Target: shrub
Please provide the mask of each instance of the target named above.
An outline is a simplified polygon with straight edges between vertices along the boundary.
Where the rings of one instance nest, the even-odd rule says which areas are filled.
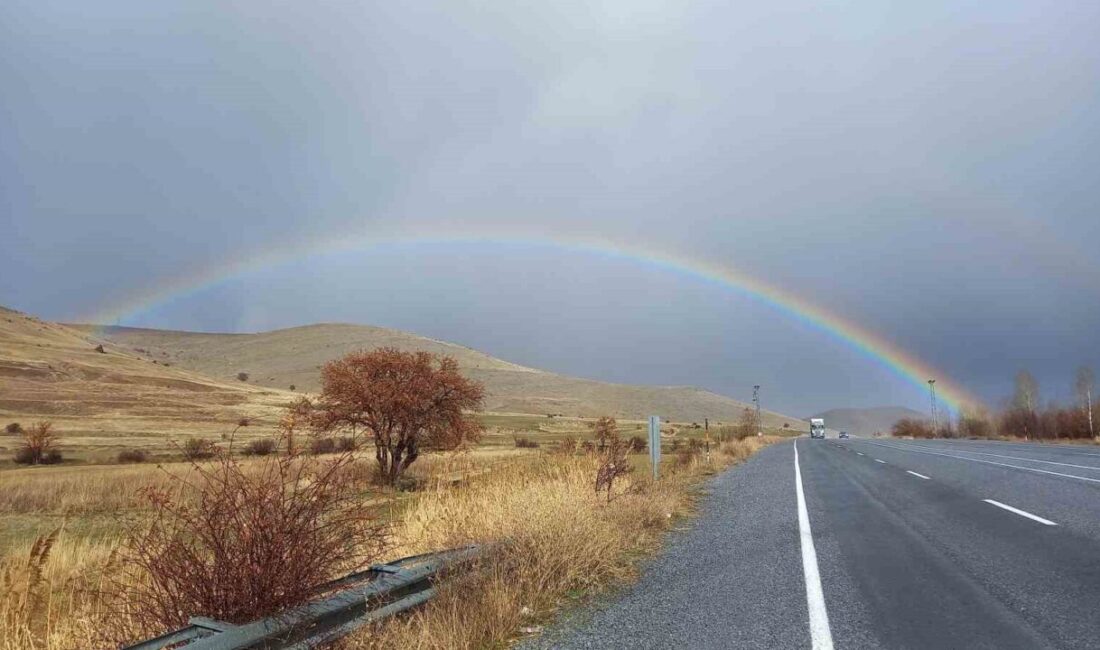
[[[575,453],[578,447],[577,439],[571,436],[568,436],[559,441],[557,450],[561,453],[571,455]]]
[[[201,437],[194,437],[186,440],[183,445],[181,450],[185,459],[191,461],[206,459],[213,457],[217,448],[213,442]]]
[[[147,453],[144,451],[139,449],[121,450],[117,456],[117,462],[122,463],[144,463],[147,459]]]
[[[242,623],[299,605],[315,596],[317,587],[329,580],[372,563],[387,546],[387,528],[372,517],[369,502],[359,497],[363,488],[362,473],[350,470],[355,459],[348,453],[327,462],[301,456],[269,456],[245,467],[227,453],[219,452],[213,465],[192,463],[190,479],[170,487],[148,487],[141,492],[152,508],[152,517],[138,519],[127,532],[118,554],[117,569],[109,575],[102,596],[116,621],[132,623],[128,628],[120,624],[115,634],[132,638],[184,626],[190,616],[202,615],[233,623]]]
[[[602,416],[589,425],[592,430],[598,448],[601,452],[605,450],[610,442],[617,434],[617,424],[614,418],[606,416]]]
[[[6,434],[19,434],[23,433],[23,429],[21,425],[17,422],[13,422],[6,425],[5,430]]]
[[[336,446],[338,451],[343,452],[350,452],[358,450],[359,446],[359,442],[355,437],[349,436],[343,436],[336,439]]]
[[[539,448],[539,443],[526,437],[518,437],[514,439],[514,443],[516,448]]]
[[[275,440],[266,438],[251,440],[244,448],[243,453],[249,456],[266,456],[274,452],[277,446]]]
[[[237,379],[242,382],[248,382],[250,375],[246,372],[239,372],[236,376]]]
[[[289,390],[291,391],[295,391],[296,390],[296,386],[294,384],[290,384],[289,386]]]
[[[644,453],[647,448],[647,440],[641,436],[636,435],[629,438],[628,445],[630,451],[637,454]]]
[[[62,458],[61,453],[54,448],[59,441],[58,436],[53,432],[52,423],[45,421],[41,421],[22,431],[23,439],[21,446],[17,450],[14,457],[15,463],[32,465],[43,464],[52,464],[60,462]]]
[[[310,447],[310,452],[315,455],[335,453],[337,448],[335,439],[329,437],[315,437],[311,440]]]
[[[697,447],[689,446],[676,451],[676,463],[678,467],[685,468],[693,464],[699,455],[699,451]]]
[[[250,426],[250,419],[246,417],[243,417],[238,420],[237,425],[238,428],[241,428]]]
[[[934,437],[935,432],[929,422],[913,418],[902,418],[893,425],[892,432],[895,437],[930,438]]]
[[[99,353],[105,354],[106,352],[102,344],[100,344],[95,347],[95,351]]]
[[[607,441],[604,449],[601,453],[601,459],[597,471],[595,482],[595,489],[597,493],[606,490],[608,503],[611,499],[614,482],[617,478],[624,476],[632,471],[632,467],[626,457],[629,447],[616,435],[612,435]]]

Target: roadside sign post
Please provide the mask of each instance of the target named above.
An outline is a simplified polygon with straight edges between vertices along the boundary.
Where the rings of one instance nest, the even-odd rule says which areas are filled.
[[[653,479],[655,482],[659,476],[659,467],[661,455],[660,422],[659,416],[649,416],[649,447]]]

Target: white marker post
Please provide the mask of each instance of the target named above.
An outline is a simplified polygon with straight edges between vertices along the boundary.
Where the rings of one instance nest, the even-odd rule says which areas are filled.
[[[659,476],[659,467],[661,455],[660,420],[659,416],[649,416],[649,447],[653,478],[655,482]]]

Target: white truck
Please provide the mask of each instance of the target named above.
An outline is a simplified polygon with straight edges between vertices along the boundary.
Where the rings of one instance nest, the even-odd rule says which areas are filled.
[[[812,439],[825,439],[825,424],[823,419],[819,418],[812,418],[810,421],[810,434]]]

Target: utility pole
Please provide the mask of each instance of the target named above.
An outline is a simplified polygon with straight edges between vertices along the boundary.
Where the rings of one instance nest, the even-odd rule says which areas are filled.
[[[762,425],[760,405],[759,394],[760,385],[754,385],[753,401],[755,406],[755,417],[758,430],[758,436],[762,436]]]
[[[931,412],[934,432],[938,431],[938,419],[935,387],[936,379],[929,379],[927,382],[930,388]]]

